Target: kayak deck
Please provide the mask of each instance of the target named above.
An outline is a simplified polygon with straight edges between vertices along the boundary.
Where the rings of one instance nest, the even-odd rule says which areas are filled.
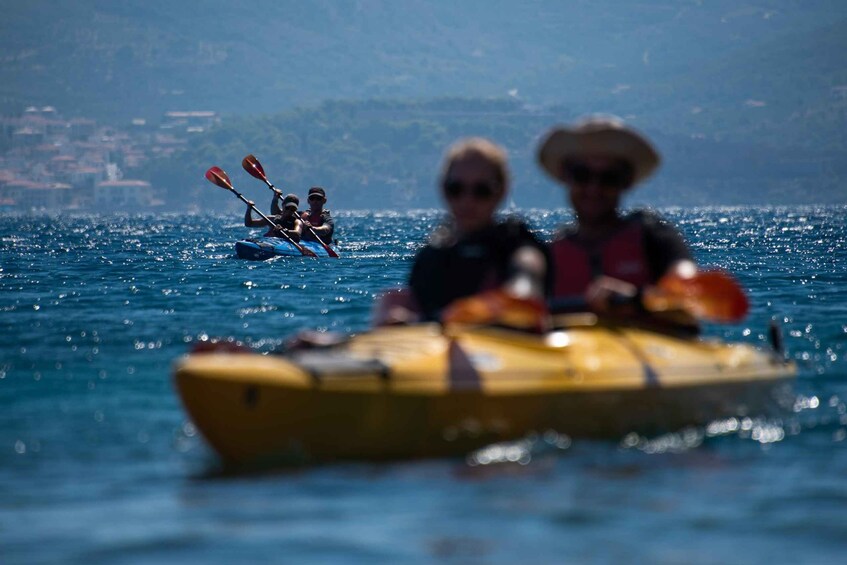
[[[236,253],[239,258],[251,260],[264,260],[279,256],[304,256],[293,244],[284,238],[268,237],[260,237],[241,240],[237,241],[235,245]],[[298,245],[314,252],[317,257],[330,257],[327,251],[319,242],[301,240]]]
[[[658,433],[733,415],[757,414],[774,407],[776,395],[785,390],[796,369],[775,355],[748,346],[679,338],[631,328],[581,327],[536,336],[498,328],[455,328],[444,333],[439,325],[421,325],[380,329],[355,337],[341,346],[279,356],[250,353],[195,353],[177,363],[175,378],[183,403],[196,425],[225,461],[239,463],[292,456],[316,460],[351,459],[389,459],[460,455],[493,442],[519,438],[531,432],[552,430],[575,437],[621,437],[629,432]]]

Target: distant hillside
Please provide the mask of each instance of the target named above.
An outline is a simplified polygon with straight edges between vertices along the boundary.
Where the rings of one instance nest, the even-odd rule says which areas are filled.
[[[831,50],[841,44],[811,44],[794,40],[847,17],[847,4],[839,0],[741,0],[545,1],[474,0],[465,2],[418,0],[359,0],[355,2],[282,0],[176,2],[161,0],[118,2],[111,0],[40,0],[33,2],[5,2],[0,28],[0,113],[19,112],[26,104],[55,105],[71,116],[84,115],[100,119],[155,118],[168,110],[203,109],[228,114],[274,113],[330,99],[466,97],[517,97],[529,104],[563,104],[580,112],[602,108],[624,114],[680,106],[686,116],[704,95],[700,89],[686,90],[681,80],[700,86],[718,80],[730,88],[738,82],[733,58],[778,44],[778,57],[763,57],[758,73],[776,80],[814,59],[825,76],[808,73],[792,84],[799,100],[812,99],[820,83],[828,83],[833,65],[843,67],[843,49]],[[728,108],[728,118],[738,114],[747,96],[758,101],[756,92],[716,90],[706,96],[707,105]],[[682,115],[676,112],[666,120],[677,121]]]
[[[675,204],[844,201],[847,143],[847,4],[842,0],[573,0],[569,1],[445,0],[310,0],[196,1],[37,0],[5,3],[0,28],[0,114],[16,114],[29,105],[54,105],[67,117],[88,117],[123,125],[132,117],[147,118],[151,128],[165,110],[211,110],[223,115],[223,126],[195,137],[196,142],[177,158],[149,163],[146,176],[169,191],[171,205],[235,206],[223,194],[207,200],[201,173],[212,163],[236,170],[243,154],[256,152],[282,180],[298,190],[317,181],[335,188],[337,205],[401,207],[436,204],[431,185],[442,151],[455,138],[475,133],[490,136],[509,147],[519,187],[514,196],[520,206],[562,203],[561,190],[540,175],[532,159],[537,136],[552,124],[594,111],[619,114],[654,137],[666,158],[661,174],[636,195],[648,202]]]
[[[752,139],[775,146],[803,147],[830,150],[847,149],[847,59],[836,55],[847,53],[847,18],[812,31],[794,32],[710,62],[702,67],[686,70],[622,95],[633,97],[641,109],[639,118],[646,123],[655,123],[666,130],[684,134],[704,135],[723,140],[748,141]]]
[[[416,102],[333,102],[272,116],[232,120],[206,134],[196,137],[188,150],[174,158],[151,163],[147,172],[156,186],[170,187],[169,203],[172,208],[234,209],[242,207],[233,197],[202,179],[207,167],[218,164],[228,171],[236,186],[259,202],[270,199],[267,189],[240,169],[240,161],[246,154],[254,152],[278,187],[301,194],[314,183],[327,187],[333,207],[383,209],[437,206],[439,202],[435,184],[442,155],[447,146],[461,136],[476,135],[489,136],[508,147],[515,184],[513,200],[522,207],[560,207],[565,203],[563,190],[541,174],[534,160],[539,136],[556,122],[572,120],[576,115],[529,108],[514,100],[442,99]],[[634,193],[634,202],[671,205],[844,202],[847,167],[840,154],[806,150],[778,150],[765,146],[692,138],[649,128],[645,130],[663,154],[665,163],[657,177]]]

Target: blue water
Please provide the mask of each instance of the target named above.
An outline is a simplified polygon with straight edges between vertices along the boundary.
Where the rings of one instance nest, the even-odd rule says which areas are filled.
[[[843,562],[847,544],[847,207],[726,208],[662,211],[683,229],[700,262],[733,270],[752,297],[752,313],[742,325],[708,327],[710,335],[765,345],[766,324],[773,316],[782,322],[789,354],[800,366],[794,410],[781,419],[738,421],[656,438],[629,437],[626,442],[548,442],[536,437],[514,445],[522,462],[479,464],[489,458],[379,464],[346,464],[252,475],[222,476],[215,458],[182,410],[170,376],[173,361],[199,340],[228,335],[267,351],[303,327],[345,332],[364,330],[375,292],[404,282],[415,250],[439,218],[436,212],[341,215],[343,259],[321,261],[284,258],[256,264],[235,259],[232,243],[247,232],[234,217],[1,217],[0,227],[0,563],[253,563],[257,562],[426,563],[604,562],[691,563]],[[565,212],[531,211],[532,222],[547,237]]]

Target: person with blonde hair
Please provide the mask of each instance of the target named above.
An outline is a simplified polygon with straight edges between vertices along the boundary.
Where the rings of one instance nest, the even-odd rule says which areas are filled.
[[[448,219],[430,235],[429,243],[419,251],[414,261],[409,280],[410,303],[386,317],[384,308],[377,322],[396,321],[441,320],[444,309],[459,299],[507,286],[511,294],[522,298],[543,300],[545,289],[546,265],[546,249],[520,220],[512,218],[498,220],[494,213],[507,195],[510,181],[505,149],[490,141],[482,138],[467,138],[454,143],[446,153],[439,180],[440,192],[448,210]]]

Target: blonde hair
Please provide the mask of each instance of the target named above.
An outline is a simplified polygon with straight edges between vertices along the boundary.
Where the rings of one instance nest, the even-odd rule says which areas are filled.
[[[496,180],[500,183],[503,195],[508,190],[509,174],[507,159],[507,152],[503,147],[487,139],[479,137],[471,137],[458,140],[449,147],[445,155],[440,176],[440,185],[443,186],[454,164],[469,159],[478,158],[484,161],[492,167]]]

